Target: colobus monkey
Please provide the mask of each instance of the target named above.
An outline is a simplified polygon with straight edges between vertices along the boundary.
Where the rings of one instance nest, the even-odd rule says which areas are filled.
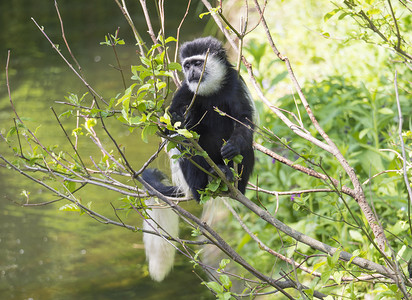
[[[242,78],[228,61],[226,51],[218,40],[212,37],[204,37],[183,44],[180,51],[180,58],[185,80],[174,96],[169,111],[172,117],[172,122],[181,121],[184,127],[199,134],[199,144],[230,180],[234,179],[230,168],[234,166],[232,160],[225,166],[224,159],[232,159],[240,153],[244,158],[237,168],[240,177],[237,188],[244,194],[254,163],[254,153],[252,148],[253,136],[253,128],[252,119],[254,108],[249,92]],[[172,181],[176,186],[166,186],[161,182],[164,178],[161,172],[153,169],[146,170],[142,175],[143,179],[164,195],[169,196],[176,196],[182,191],[188,196],[193,196],[198,202],[200,198],[199,191],[203,190],[209,182],[209,175],[199,168],[196,164],[211,172],[211,168],[203,157],[198,155],[190,157],[194,164],[186,157],[171,160]],[[145,233],[144,239],[149,265],[149,270],[153,279],[160,281],[165,277],[170,270],[156,270],[165,258],[173,259],[174,247],[160,237]],[[177,235],[177,216],[172,212],[165,209],[158,209],[156,213],[152,210],[150,223],[153,227],[157,223],[168,224],[166,228],[172,228],[172,233]],[[215,107],[228,114],[231,118],[222,115],[215,111]],[[190,110],[185,114],[196,92],[196,97]],[[179,150],[173,149],[169,155],[177,154]],[[157,240],[161,245],[155,246],[153,240]],[[145,228],[150,230],[150,226],[145,221]],[[150,247],[158,247],[155,253]],[[172,264],[164,262],[168,267]],[[164,218],[162,213],[167,214]]]

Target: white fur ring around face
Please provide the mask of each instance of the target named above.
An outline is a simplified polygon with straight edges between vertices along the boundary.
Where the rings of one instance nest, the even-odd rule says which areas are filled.
[[[190,82],[186,81],[190,90],[194,93],[196,93],[201,96],[207,96],[219,91],[224,82],[224,79],[226,75],[226,71],[227,67],[223,64],[221,60],[213,55],[210,55],[207,57],[205,71],[202,78],[202,82]],[[206,59],[206,55],[195,55],[197,56],[192,56],[185,59],[182,64],[186,61],[196,59],[204,61]]]

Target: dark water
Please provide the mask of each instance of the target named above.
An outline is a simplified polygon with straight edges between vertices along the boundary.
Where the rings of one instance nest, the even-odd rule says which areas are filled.
[[[30,202],[36,203],[56,199],[42,188],[15,172],[0,167],[0,299],[206,299],[213,298],[192,272],[190,263],[178,257],[174,271],[163,283],[155,283],[149,279],[140,234],[122,228],[101,224],[87,216],[72,212],[58,211],[64,203],[32,208],[23,208],[15,203],[24,203],[23,189],[30,192]],[[54,51],[30,19],[31,16],[44,28],[51,38],[64,49],[60,33],[60,28],[53,1],[0,0],[0,53],[1,75],[0,98],[0,129],[3,135],[13,124],[13,115],[6,90],[4,69],[6,64],[7,49],[12,50],[9,70],[13,101],[20,115],[33,130],[37,128],[38,136],[43,143],[61,145],[66,143],[64,135],[59,129],[50,107],[61,113],[66,108],[55,103],[70,92],[82,95],[86,90]],[[119,72],[108,66],[115,63],[112,48],[98,45],[107,33],[112,33],[120,26],[120,35],[128,44],[117,49],[125,71],[130,70],[130,65],[138,62],[135,52],[134,42],[127,24],[113,0],[73,1],[59,1],[59,6],[64,22],[66,35],[89,83],[105,98],[112,97],[124,89]],[[133,167],[138,168],[155,150],[158,142],[154,140],[146,145],[139,140],[138,132],[131,133],[125,128],[117,127],[111,132],[124,147]],[[115,219],[110,203],[118,204],[118,196],[91,187],[80,193],[83,203],[93,202],[92,208],[102,214]],[[186,1],[166,1],[167,27],[174,30],[185,11]],[[188,39],[201,34],[206,21],[197,20],[196,4],[182,29],[183,39]],[[146,29],[142,13],[137,1],[130,1],[129,8],[137,27],[144,36]],[[85,137],[79,141],[86,156],[99,151]],[[12,160],[12,151],[0,140],[0,153]],[[122,221],[136,226],[141,222],[136,215],[131,214]],[[167,160],[162,156],[154,166],[165,168]],[[75,124],[66,123],[68,129],[74,128]],[[127,84],[131,85],[130,73],[127,77]],[[176,36],[171,29],[168,34]]]

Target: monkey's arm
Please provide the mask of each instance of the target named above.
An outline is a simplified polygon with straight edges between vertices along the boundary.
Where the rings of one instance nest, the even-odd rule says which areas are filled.
[[[183,125],[184,119],[185,119],[184,114],[191,101],[192,97],[192,93],[190,92],[186,83],[184,82],[183,84],[176,93],[173,98],[169,110],[169,112],[172,118],[172,122],[174,123],[180,121]]]
[[[229,159],[233,159],[235,156],[252,147],[253,139],[253,134],[252,130],[253,126],[247,118],[242,119],[244,120],[239,120],[243,124],[235,123],[235,128],[232,135],[228,141],[222,146],[221,150],[221,154],[223,158]],[[250,129],[245,126],[250,126]]]
[[[230,104],[227,113],[235,120],[233,121],[234,129],[232,134],[228,141],[221,147],[221,154],[223,158],[230,159],[234,159],[232,158],[241,153],[244,157],[246,153],[249,153],[252,148],[253,140],[253,116],[254,112],[253,103],[248,89],[245,83],[241,77],[239,78],[237,73],[231,76],[235,76],[236,82],[232,87],[231,92],[226,101]]]

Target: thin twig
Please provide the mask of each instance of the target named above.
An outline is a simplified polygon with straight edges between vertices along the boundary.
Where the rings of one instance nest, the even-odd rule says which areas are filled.
[[[66,138],[69,142],[76,154],[79,159],[82,166],[86,173],[89,175],[88,171],[82,159],[75,146],[72,142],[66,131],[60,121],[53,107],[51,107],[52,112],[53,112],[56,119],[60,127],[64,133],[66,137]]]
[[[178,53],[180,37],[180,31],[183,24],[188,14],[190,8],[191,2],[191,0],[188,0],[188,2],[187,6],[186,11],[177,29],[176,37],[177,43],[176,41],[176,46],[174,59],[175,63],[178,59]]]
[[[82,69],[80,65],[75,57],[72,52],[68,42],[67,41],[65,34],[63,21],[58,7],[57,1],[55,0],[55,8],[60,22],[61,32],[62,37],[65,43],[66,47],[70,54],[70,55],[77,66],[82,77],[84,76],[82,73]]]
[[[278,161],[291,167],[310,176],[321,179],[325,181],[331,180],[334,186],[340,186],[340,183],[336,179],[328,177],[327,175],[317,172],[313,169],[307,168],[295,163],[292,161],[276,153],[255,142],[254,141],[253,147],[259,151],[277,160]],[[341,191],[346,194],[354,198],[355,196],[355,191],[345,186],[341,186]]]
[[[116,48],[116,44],[113,40],[110,34],[108,32],[108,37],[114,53],[118,68],[117,68],[121,75],[124,88],[125,89],[127,88],[125,79],[123,70],[117,53]],[[120,28],[118,27],[116,31],[115,36],[114,38],[117,39]]]
[[[136,40],[138,46],[140,50],[140,55],[143,56],[144,56],[144,51],[143,47],[144,45],[143,40],[140,35],[135,26],[132,19],[131,18],[124,0],[120,0],[123,2],[121,4],[119,0],[114,0],[119,7],[122,12],[128,23],[131,28]]]
[[[104,103],[107,105],[109,104],[103,99],[103,97],[98,94],[88,83],[74,68],[68,61],[61,52],[51,40],[46,33],[43,27],[39,26],[37,22],[36,22],[34,18],[30,18],[35,24],[37,27],[49,42],[52,47],[60,56],[65,62],[67,65],[76,75],[90,91]]]
[[[140,2],[143,12],[148,29],[148,32],[154,44],[157,44],[157,39],[152,26],[150,17],[148,11],[146,3],[146,0],[140,0]]]
[[[391,0],[387,0],[394,23],[396,29],[397,43],[395,47],[396,50],[401,50],[401,36],[399,28],[397,19],[396,18],[395,13],[394,13],[392,5]]]
[[[311,193],[330,192],[336,192],[335,190],[331,189],[308,189],[304,190],[288,191],[279,192],[277,191],[271,191],[264,189],[261,188],[256,185],[249,183],[253,188],[247,188],[250,190],[254,190],[258,192],[262,192],[269,195],[281,196],[288,195],[295,195]]]
[[[196,87],[196,91],[195,91],[192,99],[189,105],[184,113],[184,117],[185,119],[192,106],[194,105],[198,90],[201,84],[202,80],[206,67],[208,56],[209,56],[210,48],[208,48],[206,53],[201,74],[197,85]]]
[[[158,155],[164,147],[166,145],[167,141],[168,140],[163,140],[156,151],[143,165],[133,176],[137,176],[141,174],[148,166],[149,164],[155,160],[158,156]]]
[[[213,8],[209,2],[210,1],[204,0],[202,0],[202,2],[209,11],[215,22],[219,28],[224,34],[227,39],[231,45],[234,50],[235,48],[236,54],[238,51],[238,47],[234,41],[230,38],[230,34],[226,28],[222,23],[219,18],[216,14],[212,12]]]
[[[406,166],[408,164],[406,163],[407,159],[402,133],[403,119],[400,102],[399,97],[397,82],[397,71],[395,70],[394,86],[395,88],[396,101],[398,110],[398,118],[399,122],[398,131],[401,147],[403,162],[402,161],[403,169],[403,176],[406,188],[407,188],[408,196],[408,216],[410,232],[412,232],[411,207],[412,203],[411,204],[412,198],[412,191],[410,186],[410,182],[408,178]]]

